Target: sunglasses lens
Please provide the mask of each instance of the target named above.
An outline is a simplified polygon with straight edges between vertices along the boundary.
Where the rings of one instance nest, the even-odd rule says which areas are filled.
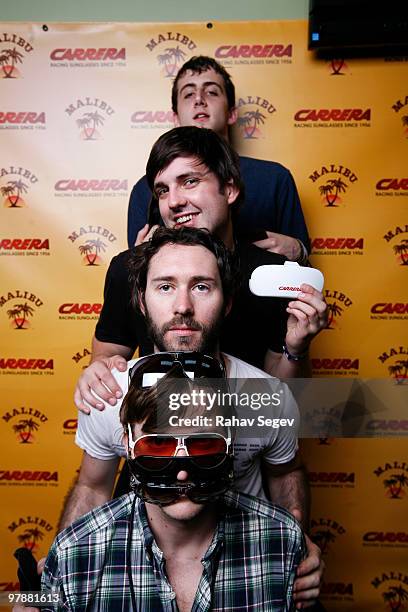
[[[171,465],[172,460],[171,456],[170,458],[164,457],[165,458],[157,457],[144,456],[140,456],[135,459],[136,464],[143,469],[153,472],[161,472],[166,469]]]
[[[216,435],[207,435],[209,434],[201,436],[191,436],[186,439],[186,447],[190,456],[212,455],[222,453],[226,453],[227,449],[226,440],[222,436]]]
[[[170,457],[174,455],[177,447],[177,439],[171,436],[145,436],[137,440],[134,450],[135,456]]]

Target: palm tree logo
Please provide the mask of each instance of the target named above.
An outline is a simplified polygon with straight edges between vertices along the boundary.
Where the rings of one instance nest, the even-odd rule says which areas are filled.
[[[86,112],[83,116],[76,120],[76,123],[80,131],[81,138],[85,140],[95,140],[100,138],[101,136],[97,128],[98,127],[103,125],[105,118],[97,111],[93,112]]]
[[[327,202],[326,207],[335,207],[339,205],[335,202],[341,203],[341,199],[339,196],[340,193],[344,193],[347,188],[347,184],[340,178],[338,179],[329,179],[326,184],[319,187],[320,194],[323,196],[323,201]]]
[[[102,262],[101,258],[98,256],[100,252],[105,252],[107,245],[98,238],[96,239],[88,239],[85,244],[78,247],[81,254],[84,256],[83,259],[84,264],[88,266],[93,266],[100,265]]]
[[[341,316],[342,312],[343,312],[343,308],[341,307],[335,302],[331,303],[329,302],[327,303],[328,313],[328,324],[326,328],[327,329],[335,329],[337,324],[335,320],[336,317]]]
[[[35,552],[38,548],[38,542],[43,539],[44,533],[36,527],[34,528],[29,528],[25,530],[25,532],[18,536],[18,540],[24,547],[29,549],[30,551]]]
[[[397,384],[404,384],[408,379],[408,359],[403,360],[398,360],[395,364],[388,366],[389,375],[395,378]]]
[[[5,198],[4,202],[4,206],[11,208],[16,208],[25,206],[25,200],[20,196],[28,191],[28,186],[20,179],[18,180],[8,181],[6,185],[0,188],[1,193]]]
[[[385,603],[388,604],[390,610],[394,612],[405,609],[403,602],[408,600],[408,591],[401,586],[391,586],[388,590],[382,594]]]
[[[408,477],[403,473],[397,473],[392,475],[383,481],[384,486],[387,489],[386,494],[388,498],[395,499],[402,499],[405,495],[404,487],[408,486]]]
[[[32,432],[39,429],[39,424],[31,418],[25,419],[20,419],[13,427],[13,429],[21,443],[25,444],[34,442],[34,436]]]
[[[184,63],[186,55],[184,51],[177,46],[173,48],[166,48],[163,54],[158,55],[157,59],[159,64],[164,66],[164,75],[167,79],[175,76],[178,65]]]
[[[346,64],[344,60],[345,59],[332,59],[330,63],[331,68],[332,70],[331,75],[335,76],[338,75],[344,75],[345,73],[340,71],[344,66],[346,69]]]
[[[394,246],[393,248],[394,252],[397,256],[398,262],[399,260],[400,265],[408,265],[408,239],[402,239],[400,244]]]
[[[0,63],[1,69],[3,73],[3,78],[16,78],[20,77],[20,72],[16,66],[18,63],[22,63],[23,58],[23,54],[16,50],[15,46],[13,49],[3,49],[0,53]]]
[[[266,117],[258,109],[254,111],[246,111],[243,115],[238,118],[237,125],[242,128],[242,132],[244,139],[255,139],[260,138],[261,132],[258,128],[258,126],[265,123]]]
[[[25,302],[24,304],[17,304],[12,308],[7,311],[7,314],[10,319],[12,319],[12,327],[17,330],[22,329],[28,329],[30,326],[28,319],[29,316],[33,316],[34,312],[33,308]]]
[[[331,543],[335,542],[336,537],[334,533],[328,529],[316,531],[313,535],[313,541],[318,545],[321,550],[322,554],[326,554],[328,551]]]
[[[404,131],[406,134],[408,139],[408,115],[405,115],[401,117],[401,119],[402,123],[405,128]]]

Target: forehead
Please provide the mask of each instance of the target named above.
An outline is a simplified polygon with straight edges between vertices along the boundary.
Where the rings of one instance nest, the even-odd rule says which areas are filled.
[[[183,177],[192,173],[198,173],[203,175],[209,172],[216,181],[216,177],[210,172],[208,167],[196,157],[192,156],[187,157],[178,157],[172,161],[169,165],[157,174],[154,180],[154,184],[165,182],[165,181],[175,179],[178,177]],[[212,178],[209,174],[207,178]]]
[[[188,70],[179,80],[177,86],[177,91],[179,95],[181,89],[189,85],[197,87],[207,83],[216,83],[221,89],[225,94],[225,89],[224,80],[222,76],[216,72],[212,67],[200,73],[194,72],[192,70]]]
[[[161,278],[170,277],[184,281],[196,277],[213,279],[219,284],[220,278],[217,262],[214,254],[204,247],[200,245],[189,246],[191,245],[166,244],[154,255],[150,261],[147,278],[148,283],[152,281],[156,278]]]

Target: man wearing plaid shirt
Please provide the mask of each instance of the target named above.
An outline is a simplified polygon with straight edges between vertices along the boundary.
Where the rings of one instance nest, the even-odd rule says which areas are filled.
[[[296,570],[304,555],[305,549],[301,528],[291,514],[281,508],[253,497],[231,491],[232,477],[231,432],[225,428],[217,427],[169,427],[167,402],[167,422],[158,416],[159,387],[166,379],[166,374],[159,384],[144,389],[140,383],[131,385],[120,411],[130,471],[139,481],[135,492],[108,502],[83,516],[57,536],[48,555],[42,579],[43,590],[55,589],[61,594],[58,609],[109,612],[119,610],[147,612],[205,612],[246,611],[281,612],[295,609],[292,593]],[[183,419],[205,412],[205,408],[190,405],[177,414]],[[177,368],[187,384],[192,384],[177,360],[167,375],[173,378]],[[157,359],[157,354],[143,359],[140,368],[145,376],[151,363]]]

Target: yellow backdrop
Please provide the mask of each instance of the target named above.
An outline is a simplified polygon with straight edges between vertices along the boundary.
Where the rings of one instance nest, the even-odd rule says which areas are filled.
[[[408,261],[408,226],[405,212],[408,200],[407,156],[408,118],[407,59],[317,61],[307,49],[307,23],[302,21],[196,24],[37,24],[3,23],[0,32],[0,123],[2,150],[0,177],[0,253],[1,259],[0,326],[2,341],[0,357],[1,382],[0,427],[1,435],[0,590],[16,588],[16,564],[11,554],[19,544],[32,548],[38,557],[45,554],[53,538],[62,502],[79,465],[80,453],[74,444],[76,412],[72,400],[73,386],[83,366],[88,362],[91,338],[101,305],[104,275],[111,257],[126,247],[126,215],[130,189],[143,172],[148,152],[158,136],[171,127],[170,92],[172,79],[183,62],[196,53],[215,56],[232,75],[238,94],[239,119],[234,131],[234,144],[241,154],[279,161],[291,169],[296,179],[313,244],[312,262],[324,272],[332,324],[313,344],[313,369],[317,376],[392,378],[406,393],[407,359],[406,324],[408,314],[405,272]],[[391,429],[396,437],[391,440],[314,440],[304,443],[313,489],[312,531],[324,550],[327,566],[322,599],[329,610],[399,610],[408,596],[408,530],[406,525],[408,470],[405,441],[399,438],[407,429],[408,420],[384,421],[376,425],[380,433]]]

